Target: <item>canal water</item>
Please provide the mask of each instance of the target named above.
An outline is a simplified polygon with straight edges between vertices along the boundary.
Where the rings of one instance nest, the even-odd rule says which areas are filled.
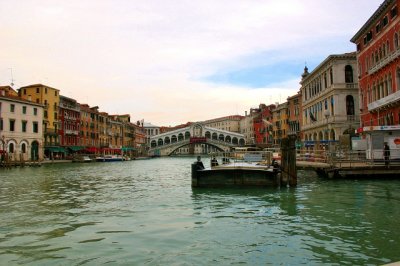
[[[400,260],[400,180],[320,180],[311,172],[300,172],[298,188],[212,189],[191,189],[190,166],[195,158],[159,158],[126,162],[79,164],[56,164],[33,168],[0,169],[0,265],[7,265],[189,265],[322,265],[379,265]]]

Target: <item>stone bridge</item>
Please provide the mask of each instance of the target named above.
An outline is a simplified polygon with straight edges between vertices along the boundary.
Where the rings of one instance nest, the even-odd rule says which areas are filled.
[[[152,156],[156,155],[161,156],[166,156],[174,154],[180,149],[186,147],[189,154],[206,153],[213,151],[230,151],[232,147],[245,146],[245,139],[243,134],[226,131],[204,126],[200,123],[195,123],[187,127],[183,128],[157,135],[150,137],[150,144],[149,155]]]

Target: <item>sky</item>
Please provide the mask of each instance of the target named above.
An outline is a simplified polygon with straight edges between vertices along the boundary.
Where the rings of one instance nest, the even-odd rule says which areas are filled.
[[[9,85],[13,79],[14,88],[40,83],[60,90],[61,95],[76,99],[80,103],[86,103],[110,114],[130,114],[132,122],[140,120],[160,126],[171,126],[191,121],[200,121],[230,115],[244,115],[245,111],[262,103],[268,104],[285,102],[288,96],[294,95],[300,88],[300,79],[306,64],[310,72],[329,55],[355,51],[356,47],[350,40],[383,2],[383,0],[206,0],[198,1],[180,0],[0,0],[0,85]]]

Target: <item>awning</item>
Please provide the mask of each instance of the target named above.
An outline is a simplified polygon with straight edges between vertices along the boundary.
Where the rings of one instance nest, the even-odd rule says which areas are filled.
[[[82,146],[68,146],[67,148],[74,152],[79,151],[84,149],[84,147]]]
[[[66,153],[66,150],[64,148],[60,147],[45,147],[45,150],[47,150],[51,152],[57,152]]]
[[[88,147],[84,149],[86,152],[91,153],[95,153],[99,151],[99,149],[95,147]]]
[[[137,150],[137,149],[130,147],[122,147],[122,149],[121,147],[122,151],[126,152],[127,151],[132,151]]]

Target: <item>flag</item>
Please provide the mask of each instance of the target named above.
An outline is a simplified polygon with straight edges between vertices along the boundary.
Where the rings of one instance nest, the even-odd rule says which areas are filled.
[[[313,113],[310,112],[310,117],[313,123],[314,121],[315,123],[316,119],[313,114]]]

